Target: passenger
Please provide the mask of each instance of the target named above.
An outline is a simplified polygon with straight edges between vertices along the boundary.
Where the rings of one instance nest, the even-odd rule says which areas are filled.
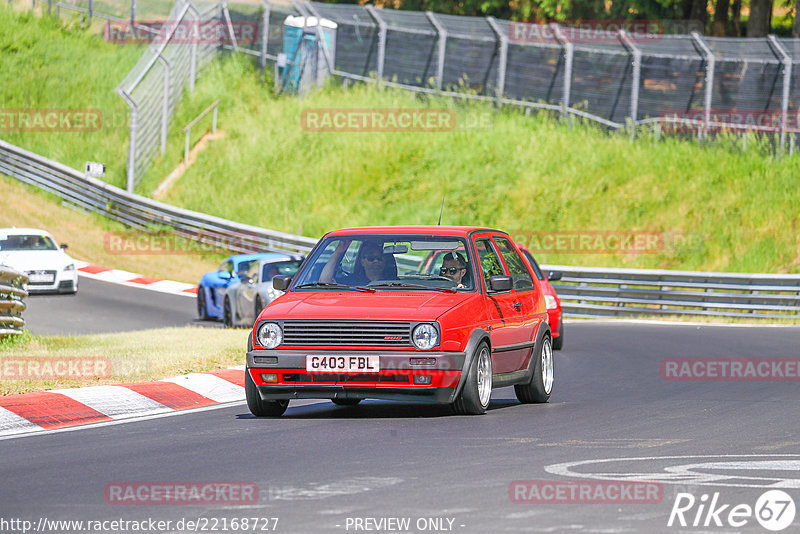
[[[440,273],[441,275],[453,280],[456,288],[465,288],[465,285],[461,282],[467,271],[465,258],[459,253],[455,252],[448,252],[444,257]]]

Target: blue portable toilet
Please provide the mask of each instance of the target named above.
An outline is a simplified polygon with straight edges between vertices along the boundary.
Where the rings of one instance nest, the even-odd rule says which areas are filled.
[[[284,29],[283,52],[286,56],[286,64],[280,73],[282,89],[300,94],[304,93],[313,86],[321,86],[329,78],[334,65],[336,44],[336,34],[337,24],[325,18],[319,20],[315,17],[289,16],[284,21]],[[317,28],[321,37],[320,43],[317,42]]]

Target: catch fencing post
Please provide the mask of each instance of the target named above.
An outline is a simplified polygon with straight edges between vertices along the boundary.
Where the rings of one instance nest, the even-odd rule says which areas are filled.
[[[562,99],[562,118],[567,117],[571,95],[571,83],[573,64],[574,46],[562,33],[559,25],[555,22],[550,24],[556,39],[561,43],[565,56],[565,60]]]
[[[438,53],[437,78],[436,86],[437,90],[441,90],[443,85],[444,65],[446,46],[447,33],[443,26],[439,22],[432,11],[427,11],[426,15],[436,30],[437,31]]]
[[[377,69],[377,75],[379,84],[383,78],[384,72],[387,32],[387,25],[374,6],[368,4],[365,7],[367,11],[379,27],[378,40]]]
[[[715,57],[713,53],[697,32],[692,32],[691,36],[697,44],[704,52],[706,61],[704,107],[704,136],[707,137],[710,124],[710,117],[714,79],[715,63]]]
[[[783,46],[777,40],[774,35],[769,35],[768,40],[774,50],[780,55],[783,66],[782,81],[783,81],[781,107],[780,134],[780,140],[781,152],[785,148],[787,124],[789,99],[791,86],[792,64],[791,57]]]
[[[227,0],[221,0],[221,6],[222,14],[224,18],[230,37],[232,45],[234,52],[238,52],[238,44],[236,38],[227,4]]]
[[[260,66],[262,72],[265,71],[268,51],[269,24],[270,12],[270,5],[269,0],[262,0],[262,4],[264,9],[262,17],[261,39],[262,39],[261,45]]]
[[[166,148],[168,126],[169,114],[169,99],[170,73],[171,67],[169,62],[160,51],[154,51],[158,59],[162,64],[164,69],[163,98],[162,106],[161,129],[161,154],[164,155]]]
[[[126,191],[133,194],[135,182],[135,165],[136,143],[138,106],[128,93],[118,87],[117,91],[128,103],[131,108],[129,137],[130,137],[128,154]]]
[[[197,52],[198,44],[196,38],[192,44],[191,42],[191,53],[189,83],[189,91],[194,93],[197,69]],[[199,12],[190,2],[186,2],[186,7],[194,14],[195,23],[199,25],[200,21],[200,16]],[[182,21],[175,21],[179,23]]]
[[[131,28],[133,32],[135,30],[136,10],[137,4],[137,0],[131,0],[131,7],[130,16]]]
[[[494,17],[488,16],[486,19],[496,36],[500,46],[496,93],[496,105],[500,106],[503,97],[507,66],[508,36],[501,30]]]
[[[619,39],[631,55],[632,61],[632,80],[630,110],[630,115],[632,123],[631,137],[635,137],[638,117],[639,93],[641,73],[641,60],[642,54],[640,49],[633,43],[625,30],[619,30]]]

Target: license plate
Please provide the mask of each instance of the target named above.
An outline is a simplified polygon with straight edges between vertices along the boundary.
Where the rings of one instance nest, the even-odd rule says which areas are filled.
[[[343,356],[321,355],[310,355],[306,357],[306,370],[309,372],[329,372],[362,373],[375,373],[380,371],[380,357],[376,355],[359,356],[341,355]]]
[[[41,274],[33,273],[29,275],[29,282],[34,283],[52,283],[55,279],[54,275],[50,274]]]

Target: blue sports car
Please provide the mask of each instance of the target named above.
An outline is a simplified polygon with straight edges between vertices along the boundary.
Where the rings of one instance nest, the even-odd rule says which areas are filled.
[[[201,320],[218,319],[223,318],[223,304],[228,287],[247,273],[251,266],[261,260],[276,257],[284,257],[284,254],[272,253],[255,253],[253,254],[241,254],[233,255],[224,260],[217,270],[205,273],[198,284],[197,303],[198,316]]]

